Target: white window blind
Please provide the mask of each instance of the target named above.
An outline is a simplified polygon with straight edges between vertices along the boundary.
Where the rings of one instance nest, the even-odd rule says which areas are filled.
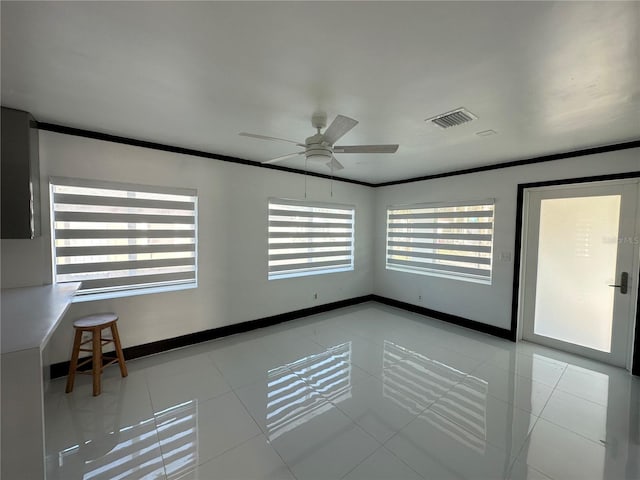
[[[134,293],[195,287],[197,258],[197,190],[126,184],[66,178],[52,178],[50,182],[54,277],[56,283],[82,281],[79,295],[121,296],[125,292]]]
[[[350,206],[327,204],[317,204],[279,199],[269,199],[268,228],[268,279],[273,279],[353,270],[354,218],[354,208]]]
[[[491,284],[494,205],[493,201],[485,201],[480,203],[442,204],[435,205],[431,204],[391,207],[387,208],[387,243],[386,268],[422,274],[452,277],[477,281]]]

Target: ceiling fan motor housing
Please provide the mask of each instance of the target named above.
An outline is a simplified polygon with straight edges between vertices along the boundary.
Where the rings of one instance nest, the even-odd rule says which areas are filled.
[[[316,134],[306,139],[305,144],[306,144],[305,153],[307,160],[312,161],[326,161],[331,159],[333,155],[333,149],[325,140],[323,134]]]
[[[308,144],[305,151],[305,155],[308,161],[313,161],[326,161],[332,159],[333,153],[331,147],[329,146],[318,143],[319,144]]]

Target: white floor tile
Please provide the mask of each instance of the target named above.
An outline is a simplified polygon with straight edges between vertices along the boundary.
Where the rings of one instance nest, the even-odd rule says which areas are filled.
[[[323,346],[302,335],[285,332],[279,333],[270,334],[260,339],[266,350],[283,365],[294,363],[301,359],[320,352],[324,350]]]
[[[520,409],[509,403],[486,394],[486,391],[479,390],[468,384],[459,384],[443,397],[433,404],[429,409],[437,413],[488,443],[499,448],[512,457],[516,457],[538,418],[529,412]]]
[[[379,345],[360,337],[354,335],[352,339],[346,342],[350,350],[350,362],[363,370],[369,374],[380,378],[385,367],[396,360],[383,345]]]
[[[490,395],[510,403],[523,410],[529,411],[535,415],[539,415],[553,392],[553,388],[533,380],[499,368],[488,363],[481,366],[463,381],[479,391],[486,391]]]
[[[223,454],[191,471],[173,478],[183,480],[211,480],[215,479],[234,480],[295,480],[295,478],[279,456],[274,450],[264,436],[260,435]]]
[[[525,444],[518,458],[520,462],[529,464],[537,470],[554,479],[568,479],[613,480],[638,478],[637,475],[640,471],[640,459],[637,448],[631,450],[617,445],[603,445],[587,439],[577,434],[544,420],[540,419],[536,424],[529,438]]]
[[[370,456],[343,478],[346,480],[422,480],[423,478],[383,447],[380,447],[375,453]]]
[[[186,369],[167,376],[156,374],[147,377],[147,383],[154,411],[158,412],[186,402],[195,400],[204,401],[230,391],[231,388],[213,364],[209,361],[194,369]]]
[[[442,347],[443,343],[438,341],[438,345],[428,345],[410,346],[410,342],[404,342],[396,345],[405,351],[404,360],[421,364],[428,360],[430,364],[438,364],[448,369],[452,372],[456,372],[460,376],[466,376],[476,370],[482,363],[475,358],[470,357],[450,349]]]
[[[447,393],[452,388],[466,378],[465,373],[440,362],[419,354],[413,354],[386,368],[383,372],[382,380],[385,385],[393,385],[403,392],[407,398],[412,398],[415,403],[415,408],[420,412]]]
[[[276,358],[273,354],[268,352],[265,346],[261,343],[259,338],[252,338],[245,342],[242,341],[242,335],[228,340],[217,343],[215,347],[209,354],[226,381],[233,388],[241,387],[260,379],[266,379],[270,370],[281,367],[284,363]]]
[[[529,354],[518,354],[512,355],[507,359],[503,358],[500,360],[495,359],[489,360],[489,364],[494,365],[502,369],[533,380],[551,387],[555,387],[566,368],[568,364],[534,353]]]
[[[372,376],[351,362],[352,348],[351,344],[342,344],[331,347],[326,347],[322,352],[310,355],[286,366],[290,369],[311,387],[330,401],[340,401],[345,391],[349,390],[354,385],[372,378]]]
[[[389,382],[385,383],[373,378],[369,380],[353,386],[346,399],[336,404],[340,410],[347,414],[353,421],[379,441],[383,443],[417,416],[421,412],[417,411],[415,401],[401,389]]]
[[[335,324],[319,323],[315,323],[305,327],[299,332],[305,337],[325,347],[329,347],[351,341],[354,339],[354,332]]]
[[[447,479],[503,479],[509,471],[511,460],[507,454],[432,411],[427,410],[390,440],[385,445],[390,451],[403,460],[414,470],[426,478]]]
[[[200,345],[193,346],[193,351],[189,348],[185,348],[164,353],[141,359],[137,359],[136,362],[141,362],[138,368],[133,371],[137,374],[142,374],[147,378],[165,378],[183,374],[190,371],[199,371],[215,369],[215,366],[207,353],[200,351]]]
[[[341,478],[376,450],[380,445],[345,415],[334,407],[315,416],[304,423],[284,433],[271,442],[273,446],[289,467],[298,480],[315,479]]]
[[[73,394],[64,394],[65,378],[52,381],[45,396],[45,428],[48,478],[69,480],[85,478],[111,479],[115,478],[252,479],[339,479],[566,480],[637,480],[640,476],[640,380],[619,369],[526,342],[514,343],[372,302],[128,362],[130,376],[122,380],[116,367],[104,371],[102,396],[92,397],[90,376],[79,377]]]
[[[45,416],[45,437],[48,452],[59,452],[71,446],[89,441],[96,442],[105,437],[114,438],[111,434],[125,428],[138,425],[153,418],[153,412],[147,388],[143,378],[128,377],[123,379],[109,379],[102,382],[102,394],[93,398],[91,383],[77,385],[73,392],[61,395],[57,409]]]
[[[79,434],[75,442],[70,442],[63,448],[54,450],[47,444],[47,479],[68,480],[93,478],[106,480],[116,478],[165,478],[165,472],[155,426],[152,418],[140,423],[109,432],[105,432],[99,437],[94,431],[89,439]]]
[[[549,477],[531,467],[531,466],[517,460],[512,466],[508,476],[507,477],[508,480],[551,480]]]
[[[258,381],[234,390],[241,401],[268,439],[272,440],[318,413],[332,407],[331,405],[322,395],[315,391],[298,376],[286,368],[273,370],[267,379]]]
[[[176,406],[156,415],[155,419],[164,462],[168,475],[174,475],[181,471],[187,471],[207,461],[261,433],[257,425],[232,391],[204,402],[192,401]]]
[[[558,383],[557,389],[605,406],[624,400],[640,389],[640,380],[636,378],[632,378],[628,373],[622,369],[610,369],[602,371],[598,371],[590,370],[576,366],[569,366]]]
[[[606,407],[556,389],[540,416],[546,420],[586,437],[591,440],[605,444],[624,446],[639,441],[633,436],[638,434],[639,425],[637,413],[634,414],[629,404],[624,408],[619,405]],[[628,403],[635,400],[628,398]]]

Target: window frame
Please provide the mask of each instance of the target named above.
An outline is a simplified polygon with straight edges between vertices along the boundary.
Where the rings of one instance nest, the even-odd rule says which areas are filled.
[[[271,197],[267,201],[267,277],[268,281],[284,279],[344,272],[355,270],[355,218],[356,210],[355,205],[349,204],[345,204],[281,198]],[[338,266],[334,267],[329,266],[323,267],[300,268],[283,271],[280,273],[270,271],[270,264],[271,236],[270,214],[272,202],[278,205],[287,205],[301,207],[332,209],[344,211],[349,211],[351,215],[351,223],[344,223],[351,226],[351,236],[344,238],[349,238],[350,242],[349,259],[349,265]],[[317,219],[322,217],[310,217]]]
[[[49,177],[49,216],[51,239],[50,243],[51,251],[51,268],[52,284],[62,284],[81,280],[73,280],[57,281],[58,274],[56,248],[56,213],[55,186],[103,189],[148,194],[175,195],[193,197],[189,202],[193,202],[193,214],[184,216],[193,219],[193,229],[174,229],[175,231],[190,230],[194,233],[184,237],[194,241],[186,244],[193,245],[193,257],[183,257],[193,259],[193,278],[126,285],[106,286],[83,292],[82,284],[72,301],[76,303],[98,300],[118,298],[149,294],[193,289],[198,287],[198,193],[196,188],[169,187],[153,185],[68,177]],[[144,229],[127,227],[126,230],[136,231],[155,230],[150,228]],[[155,238],[153,237],[132,237],[128,236],[116,238]],[[129,275],[116,278],[135,278],[136,275]],[[152,246],[152,243],[134,244],[141,246]],[[103,197],[95,195],[99,198],[116,198],[107,195]],[[109,245],[98,245],[93,248],[108,247]],[[85,204],[91,206],[99,206],[99,202],[97,205]],[[94,261],[85,264],[99,263]],[[141,208],[155,208],[153,207],[137,207]],[[176,237],[167,237],[175,239],[180,237]],[[181,251],[179,247],[175,251]]]
[[[399,205],[390,205],[386,208],[385,261],[385,269],[393,271],[457,280],[487,285],[492,285],[493,281],[495,225],[495,199],[491,198],[480,200],[422,203]],[[434,268],[404,265],[389,262],[390,256],[390,216],[392,211],[466,207],[485,207],[491,205],[491,215],[465,218],[482,218],[491,217],[490,240],[481,240],[485,242],[490,242],[489,248],[488,257],[480,257],[489,259],[488,277],[469,273],[457,272],[443,268]],[[435,248],[425,247],[434,251],[433,254],[444,255],[435,253],[436,250],[446,250],[446,248]],[[424,262],[425,266],[436,262]],[[443,214],[447,212],[431,212]],[[457,218],[455,216],[441,218]],[[421,237],[430,240],[432,239],[428,237]],[[486,248],[488,245],[480,245]],[[436,264],[445,266],[448,264]],[[417,242],[426,244],[428,242]],[[436,230],[427,228],[427,230]],[[435,234],[437,232],[428,232]],[[456,260],[447,260],[453,262]]]

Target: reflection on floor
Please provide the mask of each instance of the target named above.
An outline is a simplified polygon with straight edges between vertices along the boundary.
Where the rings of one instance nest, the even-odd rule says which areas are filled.
[[[195,468],[198,464],[198,400],[191,400],[157,413],[155,417],[159,437],[163,439],[160,443],[161,449],[164,453],[162,459],[168,471],[184,471]]]
[[[384,340],[384,357],[390,359],[388,368],[383,371],[383,395],[416,416],[423,411],[438,398],[448,391],[457,383],[455,379],[466,377],[469,373],[462,372],[443,363],[412,351],[394,343]],[[486,383],[481,380],[476,384],[469,387],[464,395],[457,395],[442,399],[440,404],[446,415],[442,417],[429,418],[428,422],[454,439],[479,452],[484,452],[486,433]],[[393,364],[392,359],[405,357],[406,361]],[[448,417],[455,421],[443,421]]]
[[[105,372],[102,396],[92,398],[90,379],[80,378],[73,394],[64,394],[64,379],[53,380],[45,399],[46,441],[48,479],[110,479],[171,478],[194,479],[422,479],[640,479],[640,381],[624,371],[527,343],[515,344],[374,303],[368,303],[128,363],[131,376],[121,380],[116,369]]]
[[[321,353],[310,355],[289,364],[268,371],[268,395],[266,420],[269,440],[274,440],[281,435],[321,414],[331,408],[331,403],[337,403],[351,396],[351,343],[347,342],[327,349]],[[313,385],[313,390],[321,395],[314,395],[307,385],[309,383]],[[305,378],[305,382],[293,371]]]

